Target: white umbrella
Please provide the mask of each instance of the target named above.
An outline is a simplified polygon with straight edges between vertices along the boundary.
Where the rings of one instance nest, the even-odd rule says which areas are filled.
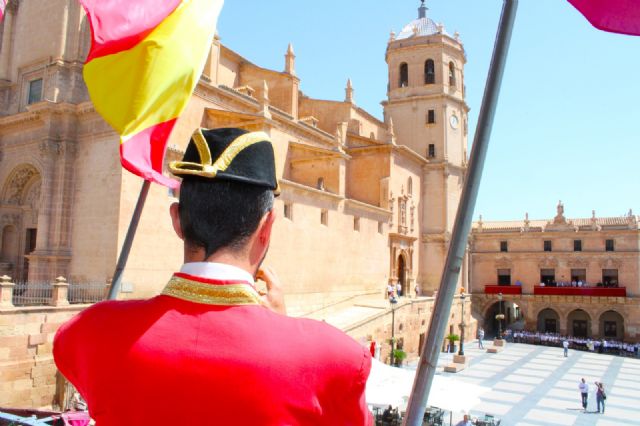
[[[383,406],[406,407],[412,388],[415,371],[408,370],[389,366],[374,359],[370,375],[366,387],[366,397],[368,405]],[[467,412],[474,406],[480,402],[480,396],[490,390],[490,388],[469,383],[452,378],[436,375],[432,384],[427,405],[454,412]]]

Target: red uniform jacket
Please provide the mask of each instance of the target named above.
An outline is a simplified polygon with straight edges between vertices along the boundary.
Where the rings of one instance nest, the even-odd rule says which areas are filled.
[[[160,296],[148,300],[103,302],[86,309],[60,328],[54,342],[55,361],[62,374],[73,383],[87,401],[90,413],[99,426],[122,425],[370,425],[372,420],[365,403],[364,391],[371,364],[369,352],[342,332],[322,322],[283,316],[264,307],[252,286],[245,283],[216,281],[176,273]]]

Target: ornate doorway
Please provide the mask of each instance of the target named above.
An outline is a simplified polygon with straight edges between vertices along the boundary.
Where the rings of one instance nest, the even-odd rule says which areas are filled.
[[[0,269],[17,281],[27,281],[29,274],[29,261],[27,256],[35,250],[38,222],[38,214],[40,202],[41,180],[40,174],[36,168],[29,164],[24,164],[15,168],[4,183],[0,199],[0,230],[2,234],[0,238],[2,245],[0,249]]]

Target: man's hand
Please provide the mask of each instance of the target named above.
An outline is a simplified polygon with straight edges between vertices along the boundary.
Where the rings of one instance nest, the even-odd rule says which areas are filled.
[[[267,291],[261,293],[262,298],[265,305],[274,312],[286,315],[286,310],[284,300],[284,295],[281,283],[279,279],[273,270],[267,267],[265,267],[258,270],[255,278],[265,282]]]

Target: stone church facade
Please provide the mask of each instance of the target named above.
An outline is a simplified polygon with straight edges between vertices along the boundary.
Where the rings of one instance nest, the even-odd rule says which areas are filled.
[[[357,105],[351,81],[347,82],[344,100],[312,99],[302,94],[292,46],[286,50],[283,70],[264,69],[226,47],[216,38],[198,86],[171,139],[166,161],[180,157],[194,127],[235,126],[269,133],[276,147],[282,194],[275,206],[281,216],[275,227],[272,247],[266,262],[274,267],[287,285],[289,304],[301,312],[360,294],[383,294],[387,283],[400,283],[407,295],[419,288],[425,296],[437,289],[466,168],[467,148],[467,106],[464,99],[464,50],[458,35],[452,36],[426,16],[426,7],[419,8],[419,17],[389,39],[386,55],[389,71],[388,93],[382,122]],[[72,283],[109,281],[142,182],[119,167],[117,136],[94,111],[82,79],[82,65],[90,45],[87,21],[76,1],[11,0],[1,30],[0,71],[0,273],[21,281],[49,281],[62,274]],[[165,188],[154,185],[147,201],[125,273],[122,298],[155,295],[181,263],[181,247],[170,226],[166,209],[175,199]]]

